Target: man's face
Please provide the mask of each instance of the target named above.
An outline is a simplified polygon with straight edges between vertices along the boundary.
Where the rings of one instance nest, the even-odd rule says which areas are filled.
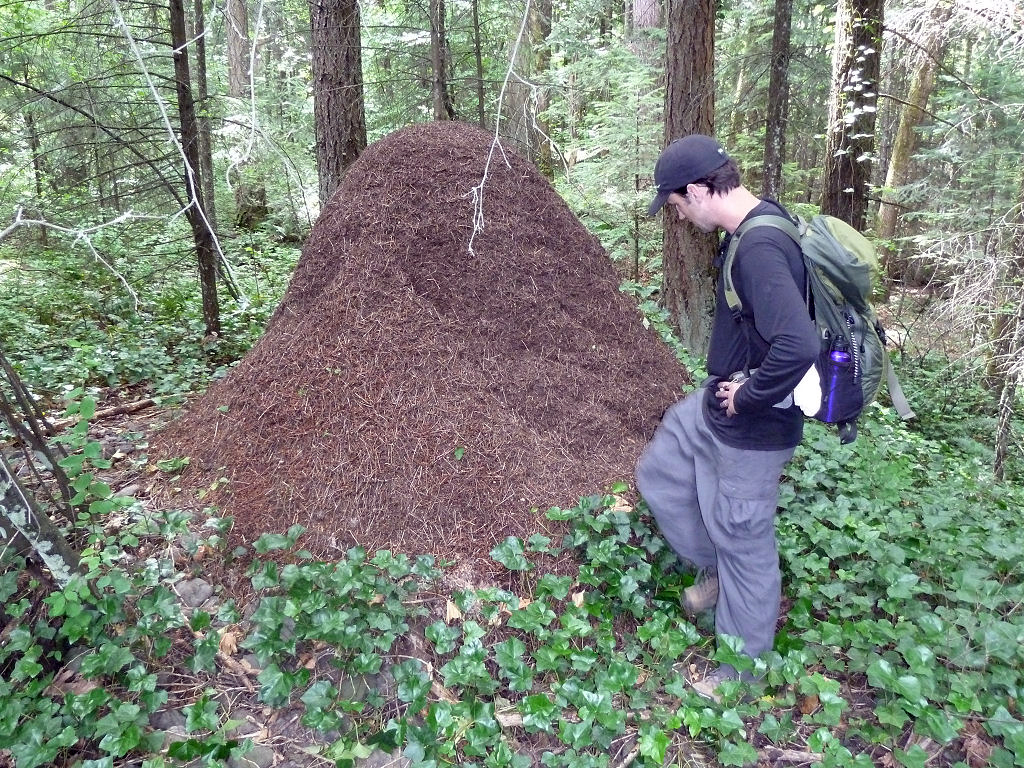
[[[668,196],[667,204],[672,206],[675,210],[679,220],[688,220],[699,230],[706,233],[714,232],[717,226],[708,220],[708,216],[704,204],[707,192],[705,187],[691,184],[687,188],[686,196],[674,192]]]

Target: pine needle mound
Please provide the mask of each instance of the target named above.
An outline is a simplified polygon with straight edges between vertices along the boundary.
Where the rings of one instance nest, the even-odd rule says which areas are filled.
[[[249,542],[265,532],[283,532],[295,522],[308,528],[302,544],[324,558],[357,544],[371,549],[478,561],[509,534],[525,538],[551,524],[531,508],[574,504],[580,496],[604,492],[611,481],[632,479],[634,464],[665,408],[681,395],[687,375],[662,341],[645,328],[635,304],[618,290],[619,280],[605,252],[532,165],[507,149],[494,151],[484,188],[484,227],[468,249],[475,219],[471,191],[484,176],[492,136],[464,123],[415,124],[371,145],[349,171],[312,231],[288,289],[262,338],[226,379],[217,383],[162,435],[159,453],[192,457],[185,481],[202,488],[218,476],[230,478],[220,509],[235,518],[234,534]]]

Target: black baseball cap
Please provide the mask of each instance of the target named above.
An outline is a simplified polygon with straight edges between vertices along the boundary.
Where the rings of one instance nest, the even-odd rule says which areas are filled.
[[[708,135],[694,134],[673,141],[663,150],[656,163],[654,177],[657,193],[648,210],[649,216],[654,216],[665,204],[671,193],[707,176],[710,172],[725,164],[730,158],[718,141]]]

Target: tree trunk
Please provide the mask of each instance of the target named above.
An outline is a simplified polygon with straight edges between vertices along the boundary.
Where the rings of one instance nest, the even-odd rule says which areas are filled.
[[[431,91],[434,119],[438,121],[454,120],[456,116],[448,85],[447,70],[449,56],[446,26],[446,12],[444,0],[430,0],[432,86]]]
[[[246,0],[227,0],[224,11],[228,62],[228,88],[229,96],[234,99],[247,100],[251,97],[250,87],[251,46],[249,33],[248,14]]]
[[[533,74],[538,79],[542,79],[550,65],[551,54],[548,39],[551,33],[551,21],[552,5],[551,0],[536,0],[531,9],[531,35],[533,44],[534,58]],[[550,139],[551,127],[543,116],[549,105],[548,89],[541,87],[537,89],[535,109],[536,115],[531,143],[534,150],[534,160],[540,171],[549,179],[553,178],[554,173],[552,160]]]
[[[228,76],[229,96],[232,100],[248,104],[252,99],[250,71],[254,65],[248,21],[248,12],[246,0],[227,0],[224,10],[228,64]],[[244,157],[230,169],[230,179],[235,209],[234,225],[246,229],[254,229],[266,219],[269,212],[265,185],[262,178],[253,178],[249,170],[250,162],[248,157]]]
[[[472,17],[473,39],[476,81],[477,113],[479,127],[486,128],[484,77],[481,44],[481,33],[479,15],[479,0],[472,0]]]
[[[345,170],[357,159],[367,144],[361,56],[360,12],[357,0],[311,0],[311,10],[314,117],[320,204],[325,207],[341,181]]]
[[[525,149],[523,153],[532,159],[535,157],[534,148],[535,133],[534,124],[535,109],[531,99],[533,94],[531,87],[527,83],[533,80],[535,59],[532,48],[532,31],[528,28],[519,46],[515,46],[513,68],[518,77],[508,81],[502,102],[503,137]]]
[[[74,494],[70,480],[59,462],[69,455],[61,443],[52,443],[47,439],[53,435],[55,430],[0,348],[0,380],[5,379],[11,394],[10,401],[4,389],[0,386],[0,415],[15,443],[24,454],[39,486],[49,497],[49,506],[61,514],[67,523],[75,523],[75,509],[69,504]],[[44,481],[38,472],[35,460],[43,465],[56,486],[59,497],[50,491],[50,484]]]
[[[220,332],[219,303],[217,293],[217,250],[213,234],[202,205],[202,193],[199,139],[199,131],[193,96],[187,49],[186,27],[183,0],[170,0],[169,5],[175,78],[180,124],[180,135],[185,161],[184,175],[188,200],[186,216],[192,230],[197,252],[205,331],[208,336],[217,336]]]
[[[747,69],[750,44],[749,39],[753,30],[748,27],[748,34],[741,36],[740,47],[737,58],[738,64],[738,70],[733,88],[732,108],[729,114],[728,127],[728,134],[722,141],[729,146],[736,146],[738,139],[743,135],[746,119],[744,94],[746,90]]]
[[[883,0],[839,0],[837,11],[825,163],[825,175],[821,206],[822,212],[842,219],[857,229],[864,229],[867,218],[868,194],[874,144],[876,90],[880,71],[883,13]]]
[[[37,204],[41,205],[43,200],[43,180],[46,174],[46,169],[37,127],[32,106],[23,110],[23,117],[25,124],[32,161],[33,177]],[[40,245],[48,246],[48,227],[38,227]],[[30,75],[27,66],[24,75],[25,83],[29,82]]]
[[[1016,209],[1009,219],[1014,231],[1010,256],[1002,270],[1001,288],[993,298],[993,309],[997,314],[993,323],[991,353],[986,378],[988,386],[998,395],[999,409],[995,439],[995,456],[993,472],[997,480],[1003,479],[1020,379],[1024,373],[1024,291],[1024,172],[1021,172],[1018,183],[1019,197]],[[1009,315],[1001,307],[1016,307]]]
[[[715,3],[711,0],[669,0],[666,74],[665,143],[692,133],[712,134],[714,122],[714,57]],[[706,354],[714,305],[714,286],[712,263],[717,247],[717,236],[700,232],[688,222],[681,222],[667,210],[664,215],[664,264],[663,301],[679,330],[682,343],[697,355]]]
[[[202,189],[202,203],[210,226],[216,231],[217,227],[216,210],[214,196],[214,173],[213,169],[211,123],[210,117],[211,105],[208,92],[207,69],[205,38],[205,20],[203,0],[194,0],[194,34],[196,58],[196,73],[195,80],[198,99],[197,118]]]
[[[790,39],[791,35],[793,0],[775,0],[770,75],[766,121],[766,129],[763,162],[763,196],[775,200],[781,200],[784,192],[782,167],[786,159],[786,130],[788,122],[789,87],[789,67],[791,59]]]
[[[924,116],[935,81],[935,73],[945,45],[952,6],[945,0],[939,0],[931,7],[927,20],[922,26],[924,37],[915,58],[913,73],[906,103],[901,111],[886,173],[884,198],[880,205],[877,220],[876,233],[882,242],[882,255],[889,278],[900,279],[908,266],[906,260],[898,258],[898,251],[892,243],[896,235],[899,206],[899,189],[909,182],[909,173],[915,142],[917,128]]]
[[[993,474],[996,480],[1001,481],[1005,478],[1005,467],[1008,454],[1018,385],[1018,374],[1008,376],[1002,383],[999,393],[999,408],[995,440],[995,448],[993,468]],[[1015,329],[1014,340],[1018,350],[1022,345],[1022,335],[1021,330],[1024,326],[1024,319],[1019,311],[1015,321]]]
[[[54,523],[40,511],[29,493],[20,485],[4,455],[0,451],[0,546],[10,543],[18,550],[23,550],[26,545],[31,548],[31,553],[38,557],[54,579],[60,586],[65,586],[79,566],[78,554],[73,550]]]
[[[633,0],[633,25],[635,29],[645,29],[656,28],[659,23],[659,8],[656,0]]]

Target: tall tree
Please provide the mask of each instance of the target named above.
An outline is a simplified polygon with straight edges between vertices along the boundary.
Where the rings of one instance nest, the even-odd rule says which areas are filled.
[[[247,4],[246,0],[227,0],[224,9],[228,66],[228,93],[231,98],[247,100],[250,96],[250,65],[252,58]]]
[[[895,278],[901,276],[907,266],[906,260],[897,260],[898,251],[891,245],[896,233],[899,208],[899,189],[910,181],[911,158],[915,147],[916,131],[925,114],[947,37],[952,10],[951,0],[933,0],[923,13],[919,27],[920,37],[910,58],[913,63],[909,91],[900,115],[890,155],[884,186],[884,197],[880,204],[877,218],[876,233],[883,243],[883,254],[889,276]]]
[[[356,160],[367,144],[361,53],[361,24],[358,0],[311,0],[312,60],[315,138],[320,204],[325,207],[340,182],[345,170]]]
[[[202,189],[202,202],[209,224],[216,231],[217,224],[214,189],[214,175],[212,151],[211,118],[212,103],[209,96],[207,67],[205,14],[203,0],[194,0],[194,23],[191,38],[194,42],[196,66],[195,71],[195,81],[197,97],[197,117]]]
[[[185,12],[182,0],[170,0],[169,5],[175,79],[180,125],[180,137],[185,164],[184,173],[188,201],[184,212],[191,228],[197,252],[205,333],[210,336],[220,335],[219,302],[217,292],[217,276],[218,250],[210,223],[203,208],[199,128],[193,95],[188,53]]]
[[[444,0],[430,0],[431,63],[432,67],[431,93],[434,119],[439,121],[456,119],[456,114],[449,87],[447,74],[449,57],[446,21],[446,9]]]
[[[992,365],[998,398],[999,408],[995,441],[994,476],[1001,481],[1004,477],[1006,461],[1009,453],[1010,435],[1017,405],[1017,393],[1024,371],[1024,304],[1024,224],[1024,170],[1019,178],[1019,201],[1010,217],[1010,223],[1013,228],[1012,245],[1000,297],[1004,302],[1004,306],[1017,307],[1014,311],[1002,311],[1001,316],[1002,321],[994,323]]]
[[[793,0],[775,0],[769,89],[765,128],[765,139],[763,165],[763,195],[776,201],[783,197],[783,181],[782,166],[785,161],[785,143],[788,120],[789,90],[789,68],[792,55],[790,45],[792,22]]]
[[[256,119],[251,85],[255,63],[249,28],[247,0],[227,0],[224,9],[228,71],[228,97],[234,101],[248,106],[251,119]],[[235,224],[240,227],[252,229],[266,219],[268,212],[266,187],[264,181],[250,172],[251,159],[246,152],[237,163],[231,166],[229,180],[235,204]],[[255,131],[257,126],[251,125],[249,131]]]
[[[665,112],[665,143],[692,133],[714,133],[714,56],[715,0],[668,0]],[[667,211],[663,214],[664,257],[663,300],[679,330],[682,343],[698,354],[705,353],[709,339],[714,300],[712,265],[717,246],[716,235],[700,232],[688,222],[681,222]]]
[[[659,7],[656,0],[633,0],[632,5],[632,11],[630,15],[633,29],[647,29],[657,27],[659,20]]]
[[[531,5],[531,36],[533,43],[532,47],[534,54],[534,75],[539,79],[545,77],[551,61],[551,52],[548,39],[552,30],[551,16],[552,10],[552,0],[536,0]],[[550,135],[551,129],[544,115],[549,106],[549,90],[541,86],[537,91],[535,105],[536,119],[535,117],[532,145],[534,149],[534,159],[540,170],[550,179],[553,175],[553,171]]]
[[[484,72],[481,42],[481,30],[479,14],[479,8],[480,0],[472,0],[472,38],[474,69],[474,77],[477,107],[477,117],[478,125],[482,128],[486,127],[485,103]]]
[[[842,219],[857,229],[864,229],[867,220],[868,190],[871,176],[876,116],[877,85],[880,72],[884,0],[838,0],[826,142],[825,175],[821,204],[822,212]]]

